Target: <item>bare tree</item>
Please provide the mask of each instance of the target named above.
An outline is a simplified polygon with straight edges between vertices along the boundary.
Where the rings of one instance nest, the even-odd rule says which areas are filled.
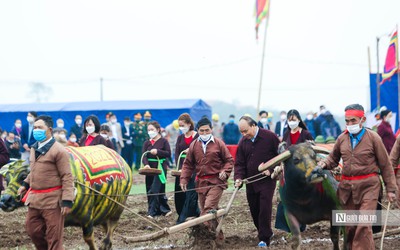
[[[44,83],[40,82],[34,82],[30,83],[30,89],[28,94],[28,98],[30,98],[34,100],[34,102],[38,103],[47,102],[50,96],[53,92],[52,88],[45,85]]]

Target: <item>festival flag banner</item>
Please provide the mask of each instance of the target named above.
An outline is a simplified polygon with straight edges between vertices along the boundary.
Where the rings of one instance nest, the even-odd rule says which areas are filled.
[[[269,14],[270,4],[270,0],[256,0],[255,12],[256,16],[256,28],[255,26],[256,32],[256,37],[258,40],[258,29],[263,19],[264,19],[268,18]]]
[[[382,84],[387,80],[391,78],[397,71],[399,62],[398,61],[398,34],[397,30],[392,34],[391,38],[386,56],[386,57],[383,74],[382,75],[382,79],[381,84]]]

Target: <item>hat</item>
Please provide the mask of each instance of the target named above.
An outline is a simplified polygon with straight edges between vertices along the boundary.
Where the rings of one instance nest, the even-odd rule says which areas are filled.
[[[200,119],[197,124],[197,128],[200,128],[201,126],[208,125],[212,128],[212,126],[211,121],[206,117],[204,117]]]
[[[325,143],[324,137],[322,135],[318,135],[315,139],[315,143]]]
[[[179,129],[179,124],[178,120],[174,120],[172,123],[172,124],[175,129]]]
[[[326,138],[326,142],[324,143],[328,144],[331,144],[336,142],[335,138],[333,136],[329,136]]]
[[[141,119],[142,117],[140,113],[141,112],[139,112],[135,114],[134,117],[136,119]]]
[[[273,117],[273,113],[272,112],[268,112],[268,116],[266,117],[271,118]]]
[[[380,118],[382,118],[386,116],[391,112],[393,112],[391,110],[387,109],[380,112]]]
[[[150,112],[148,111],[147,110],[144,114],[144,117],[151,117],[152,116]]]
[[[212,115],[212,120],[215,121],[219,121],[219,115],[215,113]]]

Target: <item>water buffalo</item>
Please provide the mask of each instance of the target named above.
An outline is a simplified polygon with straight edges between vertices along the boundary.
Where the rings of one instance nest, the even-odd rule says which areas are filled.
[[[113,232],[121,215],[123,208],[105,197],[94,192],[91,188],[111,197],[117,201],[124,204],[130,191],[132,183],[132,173],[129,167],[122,157],[114,151],[103,146],[80,147],[82,148],[65,147],[69,153],[72,173],[75,179],[76,197],[73,204],[72,211],[65,219],[65,226],[78,226],[82,227],[84,240],[89,245],[90,249],[97,249],[94,241],[93,232],[93,227],[97,225],[102,225],[106,232],[106,236],[102,243],[101,249],[110,249],[112,245],[111,241]],[[23,161],[16,161],[5,166],[0,170],[0,174],[4,175],[8,184],[4,194],[1,199],[0,205],[3,211],[9,212],[22,205],[17,196],[17,191],[23,181],[29,173],[29,167],[23,164]]]
[[[338,184],[329,171],[316,168],[317,164],[317,153],[330,153],[326,149],[315,146],[308,142],[295,145],[293,145],[287,150],[258,168],[261,172],[269,168],[276,166],[284,162],[283,174],[280,181],[285,183],[280,186],[280,193],[281,201],[284,207],[285,216],[289,227],[293,235],[292,249],[300,249],[301,238],[300,229],[300,225],[311,224],[328,219],[332,223],[332,210],[336,210],[340,209],[340,205],[336,195]],[[340,228],[331,225],[330,235],[333,243],[333,249],[339,249],[339,232]]]

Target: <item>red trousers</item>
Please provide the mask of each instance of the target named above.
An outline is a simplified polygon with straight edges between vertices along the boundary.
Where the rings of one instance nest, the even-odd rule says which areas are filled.
[[[361,224],[357,226],[346,226],[345,228],[347,236],[347,248],[351,250],[375,250],[375,244],[373,239],[372,226],[373,225]],[[377,200],[362,200],[360,204],[354,204],[352,197],[350,197],[348,201],[344,206],[344,210],[376,210],[377,206]]]
[[[54,209],[40,209],[28,208],[28,212],[26,220],[26,230],[29,236],[32,240],[35,246],[39,250],[57,250],[64,249],[63,246],[64,217],[61,213],[61,209],[59,207]]]

